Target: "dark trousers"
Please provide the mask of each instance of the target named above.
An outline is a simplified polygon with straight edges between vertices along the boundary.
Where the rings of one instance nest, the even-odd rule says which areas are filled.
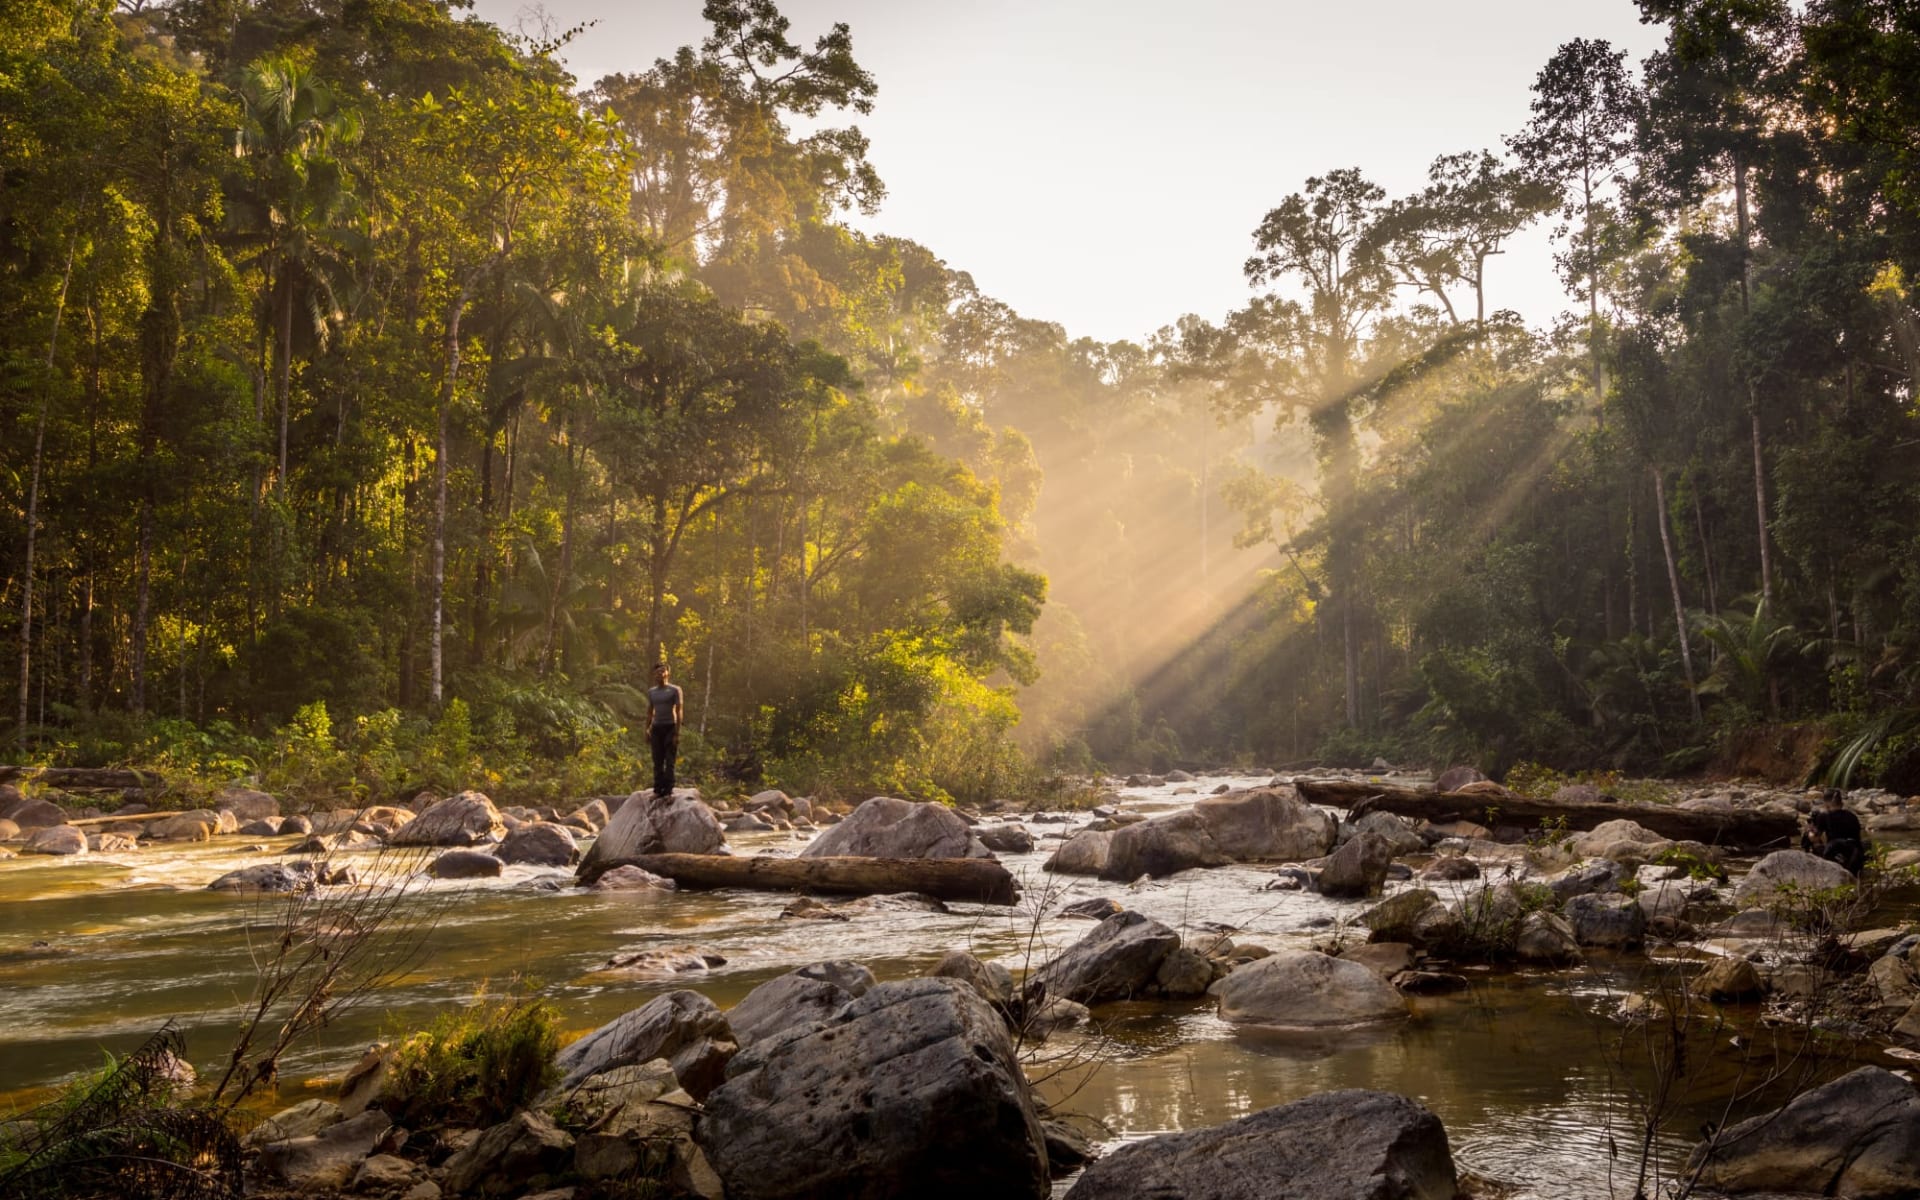
[[[679,733],[679,726],[675,724],[654,724],[649,731],[653,766],[653,791],[655,795],[663,797],[671,793],[675,786],[675,773]]]

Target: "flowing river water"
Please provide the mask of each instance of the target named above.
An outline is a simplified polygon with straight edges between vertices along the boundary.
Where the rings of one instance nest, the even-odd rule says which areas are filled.
[[[1231,926],[1235,940],[1279,947],[1329,933],[1368,905],[1263,888],[1274,876],[1259,867],[1223,867],[1132,886],[1046,874],[1040,865],[1058,842],[1045,839],[1034,853],[1000,856],[1026,888],[1017,909],[955,904],[945,913],[881,906],[843,922],[781,918],[790,896],[755,892],[575,892],[569,870],[510,866],[499,880],[421,883],[416,905],[437,915],[420,957],[401,975],[283,1061],[279,1099],[290,1104],[335,1079],[370,1043],[415,1029],[479,991],[533,983],[560,1010],[569,1040],[672,988],[694,987],[725,1008],[768,979],[807,962],[839,957],[867,964],[881,980],[923,973],[949,950],[966,950],[1019,972],[1088,932],[1091,923],[1056,915],[1072,901],[1105,895],[1184,931]],[[1637,1035],[1610,1018],[1623,995],[1646,985],[1647,959],[1635,957],[1593,957],[1574,971],[1471,971],[1467,992],[1413,999],[1414,1019],[1390,1029],[1305,1038],[1245,1033],[1216,1019],[1211,1002],[1115,1004],[1097,1011],[1101,1033],[1061,1036],[1040,1049],[1039,1090],[1059,1108],[1097,1120],[1097,1142],[1214,1124],[1330,1088],[1381,1088],[1415,1096],[1442,1117],[1461,1168],[1520,1186],[1519,1196],[1630,1196],[1638,1151]],[[203,1074],[230,1046],[257,978],[255,959],[273,941],[286,901],[209,893],[212,878],[285,849],[294,839],[221,839],[209,844],[68,859],[22,856],[0,864],[0,1112],[44,1098],[52,1086],[136,1045],[166,1020],[178,1024]],[[1753,1082],[1705,1070],[1666,1114],[1651,1160],[1663,1173],[1676,1170],[1702,1123],[1722,1118],[1728,1093]],[[612,955],[684,948],[725,959],[707,972],[659,979],[604,968]],[[1124,789],[1124,804],[1149,814],[1181,807],[1222,782],[1244,788],[1267,779],[1213,776],[1196,784]],[[767,833],[731,837],[736,852],[797,851],[808,834]],[[1027,822],[1034,834],[1063,833],[1088,819],[1076,814],[1069,824]]]

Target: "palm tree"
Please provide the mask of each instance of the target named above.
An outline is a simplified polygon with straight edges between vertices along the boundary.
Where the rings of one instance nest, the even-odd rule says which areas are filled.
[[[360,124],[354,112],[339,108],[330,89],[304,66],[286,56],[270,55],[255,61],[244,72],[237,90],[245,116],[235,136],[235,154],[253,164],[251,183],[237,193],[235,207],[241,240],[257,247],[241,264],[259,270],[263,281],[263,302],[274,339],[274,389],[278,413],[276,486],[284,497],[287,476],[290,388],[296,309],[304,312],[308,331],[316,345],[324,346],[330,330],[343,319],[342,296],[355,264],[369,245],[361,225],[361,207],[336,149],[359,140]]]

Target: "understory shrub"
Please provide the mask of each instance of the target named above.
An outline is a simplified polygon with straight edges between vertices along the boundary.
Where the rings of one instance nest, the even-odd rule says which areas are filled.
[[[483,1126],[495,1124],[531,1102],[560,1077],[553,1060],[558,1049],[558,1011],[537,998],[489,999],[482,995],[473,1005],[440,1015],[427,1030],[405,1037],[394,1050],[387,1083],[387,1106],[398,1123],[409,1126],[463,1122]]]

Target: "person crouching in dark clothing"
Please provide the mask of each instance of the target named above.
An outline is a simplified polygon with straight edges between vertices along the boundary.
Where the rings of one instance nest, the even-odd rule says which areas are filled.
[[[1836,787],[1824,792],[1822,806],[1809,815],[1809,830],[1802,834],[1803,847],[1845,867],[1851,873],[1858,874],[1866,860],[1867,848],[1861,823],[1857,816],[1845,808],[1843,793]]]

